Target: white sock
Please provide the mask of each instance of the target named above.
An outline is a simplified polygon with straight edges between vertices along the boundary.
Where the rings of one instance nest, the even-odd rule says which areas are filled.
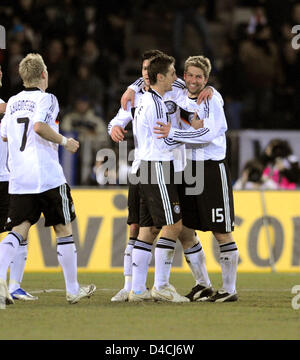
[[[149,264],[152,254],[151,255],[152,244],[146,243],[137,239],[134,246],[132,253],[132,290],[136,293],[143,293],[146,289],[146,283],[148,271]]]
[[[13,260],[10,264],[9,269],[10,267],[9,288],[9,292],[11,293],[21,287],[21,283],[23,278],[26,260],[27,259],[28,247],[26,239],[25,241],[20,244],[17,250],[17,253]]]
[[[125,290],[130,291],[132,286],[132,253],[135,241],[136,241],[136,238],[134,238],[130,237],[124,253],[124,278],[125,276],[124,288]]]
[[[57,253],[58,261],[62,268],[64,276],[66,288],[66,291],[70,294],[74,295],[78,293],[79,289],[79,284],[77,280],[77,253],[74,241],[73,240],[73,235],[66,237],[57,238]]]
[[[22,236],[14,231],[10,231],[7,235],[2,241],[0,244],[0,278],[6,281],[8,268],[11,262],[15,257],[20,244],[23,240]]]
[[[155,274],[154,285],[157,290],[159,290],[165,286],[169,285],[169,281],[172,263],[174,258],[175,251],[176,241],[169,239],[161,237],[157,242],[155,250]]]
[[[231,294],[236,292],[236,282],[237,270],[239,255],[237,247],[235,242],[231,242],[220,245],[220,263],[222,271],[222,276],[223,284],[222,288],[227,292]]]
[[[190,268],[197,285],[198,284],[206,287],[210,287],[211,283],[207,272],[205,261],[205,255],[202,247],[200,242],[196,244],[191,248],[185,250],[184,252],[185,258]]]

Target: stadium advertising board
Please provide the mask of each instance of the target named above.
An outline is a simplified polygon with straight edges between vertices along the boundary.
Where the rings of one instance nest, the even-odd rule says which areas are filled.
[[[239,249],[240,259],[237,271],[244,272],[271,272],[269,257],[271,248],[275,271],[290,272],[300,272],[300,191],[268,191],[263,194],[255,191],[235,191],[234,195],[236,215],[234,237]],[[73,225],[73,234],[77,246],[79,271],[99,272],[106,271],[122,271],[123,255],[128,236],[127,215],[127,189],[117,189],[107,190],[73,189],[72,194],[75,204],[77,218]],[[39,222],[31,228],[29,237],[28,260],[26,266],[26,271],[58,271],[59,267],[56,254],[56,242],[53,230],[43,226],[45,219],[41,218]],[[210,232],[203,233],[198,232],[206,256],[207,270],[213,272],[220,272],[218,261],[218,245]],[[178,242],[173,265],[173,271],[190,272],[183,256],[181,246]],[[152,260],[151,266],[155,265]]]

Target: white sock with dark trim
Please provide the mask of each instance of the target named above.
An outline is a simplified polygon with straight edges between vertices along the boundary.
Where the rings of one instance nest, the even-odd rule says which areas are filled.
[[[124,288],[125,290],[130,291],[132,286],[132,253],[135,242],[138,239],[130,237],[125,250],[124,255],[124,279],[125,277]]]
[[[72,234],[71,236],[57,238],[57,255],[58,261],[62,268],[64,276],[66,289],[67,293],[74,295],[78,293],[79,289],[79,284],[77,280],[77,253]]]
[[[190,268],[197,285],[198,284],[206,287],[210,287],[211,283],[207,272],[205,261],[205,255],[202,247],[200,241],[191,248],[184,250],[184,255],[187,262]]]
[[[237,268],[238,264],[239,254],[236,243],[234,242],[231,242],[220,245],[220,263],[222,271],[222,276],[223,284],[222,288],[228,293],[232,294],[236,292],[236,286]]]
[[[174,258],[176,243],[176,241],[162,237],[157,241],[155,249],[155,276],[154,285],[157,290],[159,290],[165,286],[169,285],[169,281],[172,263]]]
[[[21,283],[23,278],[26,260],[27,259],[28,247],[27,242],[25,239],[18,247],[16,255],[13,260],[10,264],[9,269],[10,267],[9,286],[9,292],[11,293],[21,287]]]
[[[6,281],[8,268],[11,262],[15,257],[17,253],[20,244],[23,240],[23,237],[19,234],[14,231],[10,231],[2,241],[0,244],[0,278]]]
[[[141,241],[137,239],[135,242],[134,247],[132,251],[132,288],[133,292],[137,293],[143,293],[146,289],[146,284],[149,264],[151,260],[152,254],[151,255],[152,244]]]

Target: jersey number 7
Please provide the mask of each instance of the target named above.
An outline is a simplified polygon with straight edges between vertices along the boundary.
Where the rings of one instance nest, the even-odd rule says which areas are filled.
[[[26,118],[17,118],[17,122],[20,124],[23,124],[24,122],[24,130],[22,138],[22,141],[20,149],[21,152],[24,151],[26,145],[27,139],[27,133],[29,121],[29,118],[25,117]]]

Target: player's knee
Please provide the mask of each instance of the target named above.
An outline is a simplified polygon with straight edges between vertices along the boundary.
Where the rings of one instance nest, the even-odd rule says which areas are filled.
[[[138,236],[139,230],[139,225],[135,223],[134,223],[130,225],[130,237],[135,238],[139,237]]]
[[[69,224],[59,224],[54,226],[54,228],[56,235],[57,238],[62,237],[66,237],[72,235],[72,227],[71,223],[67,223]]]
[[[152,227],[151,230],[152,235],[154,239],[157,237],[161,230],[161,229],[156,227]]]
[[[227,243],[229,242],[233,242],[234,240],[232,234],[233,233],[219,233],[213,232],[214,236],[220,245],[221,244]]]

